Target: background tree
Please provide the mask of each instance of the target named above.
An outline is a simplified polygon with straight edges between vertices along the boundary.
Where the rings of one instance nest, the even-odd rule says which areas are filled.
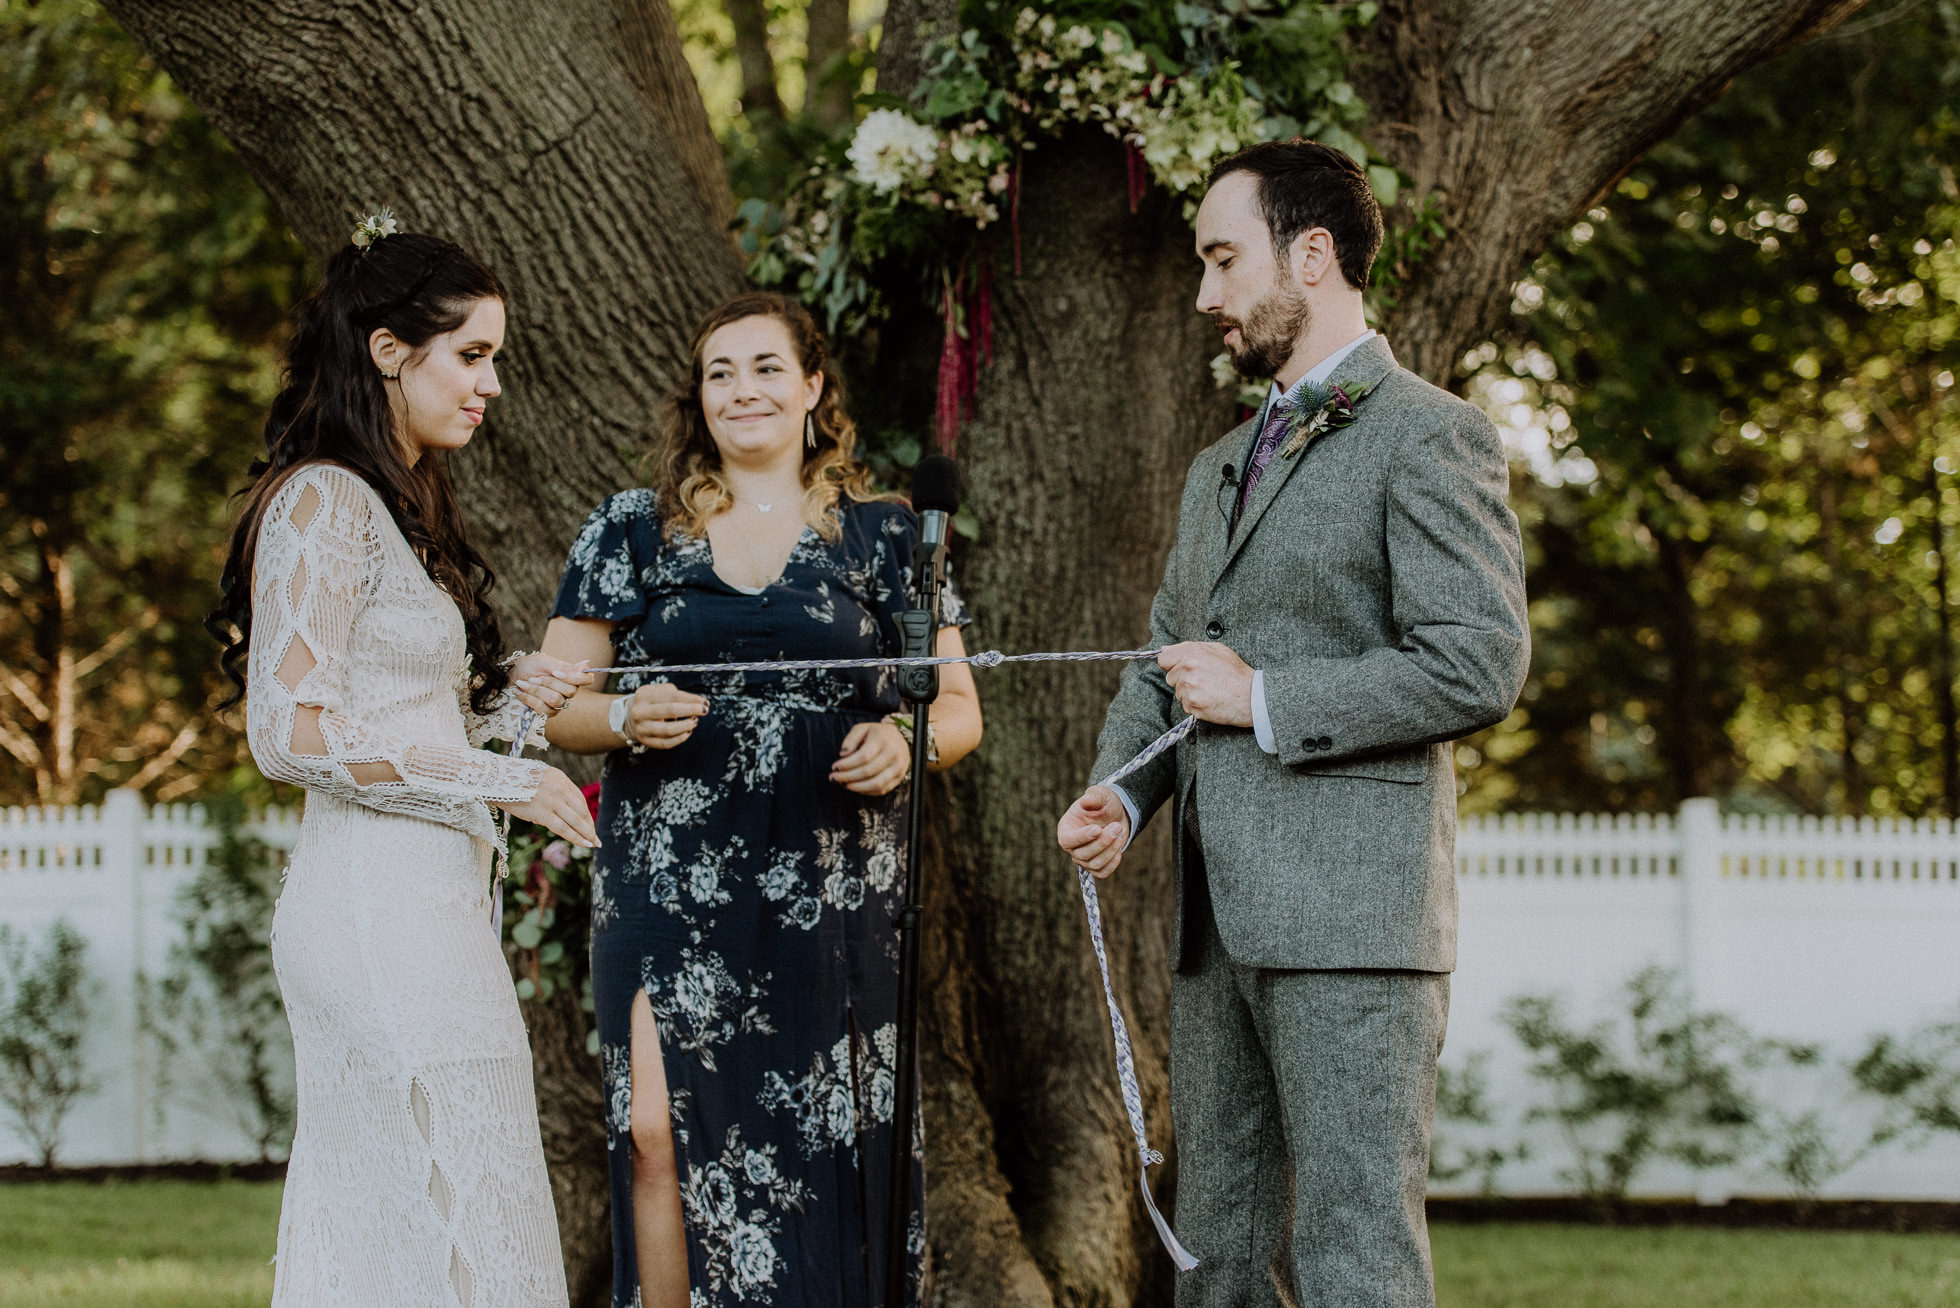
[[[241,761],[242,742],[209,718],[216,685],[202,623],[226,494],[252,451],[274,378],[271,340],[304,260],[260,191],[205,120],[93,4],[48,0],[0,8],[0,299],[0,425],[7,452],[0,475],[0,791],[50,804],[74,804],[114,784],[148,788],[165,800],[190,793]]]
[[[115,0],[109,5],[230,139],[311,251],[323,255],[344,240],[358,209],[380,203],[478,249],[512,286],[515,313],[505,398],[457,468],[478,532],[505,573],[510,613],[542,613],[564,542],[591,503],[629,478],[659,395],[684,376],[684,336],[698,313],[741,283],[740,263],[721,235],[733,196],[666,6],[585,0],[550,6],[381,3],[353,11],[318,0],[193,5]],[[989,746],[953,783],[959,800],[940,839],[927,1064],[932,1216],[943,1303],[1025,1304],[1160,1301],[1168,1283],[1134,1201],[1134,1165],[1106,1060],[1107,1035],[1069,876],[1051,851],[1047,823],[1080,788],[1112,672],[1005,673],[988,684]],[[988,643],[1006,648],[1123,646],[1137,640],[1165,552],[1183,464],[1230,421],[1232,400],[1211,383],[1209,325],[1190,311],[1191,255],[1180,203],[1158,191],[1132,209],[1122,149],[1092,130],[1067,136],[1029,156],[1018,191],[1022,272],[998,277],[994,366],[979,373],[977,416],[961,443],[984,532],[961,562]],[[1440,379],[1501,310],[1516,272],[1650,145],[1753,61],[1832,23],[1856,5],[1835,0],[1592,0],[1520,15],[1497,0],[1433,3],[1386,4],[1354,47],[1350,83],[1372,110],[1374,146],[1436,204],[1442,235],[1402,280],[1389,326],[1404,360]],[[562,1225],[581,1299],[601,1288],[597,1106],[577,1011],[569,1008],[533,1025]],[[1146,840],[1111,899],[1117,971],[1146,1063],[1147,1094],[1161,1131],[1166,863],[1161,831]],[[916,432],[927,427],[938,333],[901,316],[872,348],[858,391],[880,389]],[[921,41],[957,21],[944,11],[904,2],[887,13],[881,87],[904,94],[932,71]],[[1164,26],[1161,7],[1088,3],[1081,15]],[[1000,13],[977,5],[966,21],[995,22]]]
[[[1517,289],[1507,330],[1473,355],[1473,387],[1509,425],[1535,472],[1515,484],[1532,536],[1536,660],[1523,711],[1465,749],[1470,803],[1489,805],[1523,793],[1544,808],[1670,808],[1688,795],[1717,794],[1742,807],[1894,814],[1953,813],[1959,800],[1949,573],[1960,421],[1952,382],[1960,361],[1960,199],[1952,164],[1960,138],[1952,91],[1960,77],[1960,4],[1892,4],[1739,79],[1735,88],[1642,161],[1541,259]]]

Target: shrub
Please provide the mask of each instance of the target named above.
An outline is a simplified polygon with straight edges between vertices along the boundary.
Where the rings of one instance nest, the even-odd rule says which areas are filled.
[[[38,952],[31,952],[27,938],[11,927],[0,925],[0,1099],[39,1154],[42,1166],[54,1166],[62,1122],[77,1101],[97,1086],[86,1074],[81,1049],[94,985],[85,966],[86,942],[63,920],[57,920],[45,935]]]
[[[206,807],[218,837],[205,865],[179,895],[183,937],[171,947],[169,967],[161,982],[144,988],[144,1024],[160,1047],[157,1093],[160,1100],[171,1091],[175,1071],[194,1056],[196,1069],[219,1091],[215,1101],[230,1113],[267,1161],[283,1155],[290,1144],[295,1121],[292,1043],[270,954],[269,932],[278,890],[278,860],[272,848],[244,831],[245,807],[239,796],[225,795]]]

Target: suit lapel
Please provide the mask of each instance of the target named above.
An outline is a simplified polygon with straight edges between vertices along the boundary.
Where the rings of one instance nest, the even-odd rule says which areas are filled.
[[[1306,462],[1313,447],[1327,433],[1321,433],[1290,458],[1276,454],[1266,467],[1236,530],[1231,533],[1215,577],[1223,573],[1257,528],[1267,508],[1273,503],[1297,467]],[[1354,349],[1340,364],[1329,379],[1329,385],[1339,385],[1351,395],[1357,391],[1371,389],[1396,366],[1393,354],[1384,338],[1378,334]]]
[[[1239,466],[1243,463],[1245,449],[1256,422],[1256,417],[1234,429],[1214,450],[1216,470],[1208,470],[1207,482],[1215,488],[1210,510],[1202,514],[1197,534],[1197,560],[1203,577],[1215,579],[1224,566],[1230,529],[1230,517],[1236,491],[1228,488],[1221,475],[1225,466]]]

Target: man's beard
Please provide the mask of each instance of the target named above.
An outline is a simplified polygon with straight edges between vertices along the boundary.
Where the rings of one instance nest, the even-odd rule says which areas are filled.
[[[1224,327],[1239,327],[1240,339],[1236,345],[1227,345],[1233,367],[1241,376],[1253,380],[1271,379],[1292,355],[1309,322],[1311,311],[1309,301],[1297,288],[1282,282],[1270,293],[1255,304],[1244,320],[1221,317],[1216,320]]]

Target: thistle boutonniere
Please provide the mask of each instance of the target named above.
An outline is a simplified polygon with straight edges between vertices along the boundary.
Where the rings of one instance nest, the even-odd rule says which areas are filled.
[[[1297,455],[1309,444],[1327,432],[1350,425],[1355,419],[1358,406],[1376,387],[1378,381],[1351,394],[1339,385],[1332,386],[1332,395],[1316,410],[1309,413],[1303,409],[1294,419],[1279,451],[1279,457],[1289,459]]]

